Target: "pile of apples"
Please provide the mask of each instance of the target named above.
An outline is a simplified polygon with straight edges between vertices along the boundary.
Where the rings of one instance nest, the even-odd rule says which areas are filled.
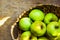
[[[24,31],[21,35],[20,40],[50,40],[46,37],[43,36],[46,35],[47,35],[51,37],[56,37],[60,35],[60,21],[58,17],[53,13],[50,13],[50,12],[46,14],[42,11],[39,9],[34,9],[29,13],[29,17],[24,17],[19,20],[19,28]]]

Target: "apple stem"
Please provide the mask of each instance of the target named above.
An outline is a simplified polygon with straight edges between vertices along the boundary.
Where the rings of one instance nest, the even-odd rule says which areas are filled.
[[[43,26],[41,26],[41,29],[43,29]]]

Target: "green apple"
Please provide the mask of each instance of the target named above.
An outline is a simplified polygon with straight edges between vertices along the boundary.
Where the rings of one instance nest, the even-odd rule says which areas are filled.
[[[29,16],[32,20],[36,21],[39,20],[37,21],[42,20],[44,19],[44,14],[41,10],[37,9],[35,9],[31,11],[29,15]]]
[[[37,40],[49,40],[45,37],[41,37]]]
[[[22,18],[19,20],[19,28],[25,31],[28,31],[30,28],[32,22],[30,18],[26,17]]]
[[[58,22],[52,22],[48,24],[47,27],[47,32],[49,36],[55,37],[59,35],[60,35],[60,27]]]
[[[46,26],[43,22],[39,21],[34,21],[36,22],[32,23],[31,28],[30,28],[32,33],[36,36],[41,36],[45,34],[46,30]]]
[[[31,39],[32,40],[37,40],[37,37],[36,36],[32,36]]]
[[[25,31],[27,32],[23,32],[21,35],[20,40],[29,40],[29,39],[31,35],[30,31]]]
[[[53,13],[49,13],[45,16],[44,21],[47,25],[48,24],[53,21],[58,21],[58,17],[54,14]]]

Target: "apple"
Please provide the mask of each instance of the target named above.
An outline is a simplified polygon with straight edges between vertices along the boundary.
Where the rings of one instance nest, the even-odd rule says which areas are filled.
[[[53,13],[50,13],[46,14],[46,15],[44,19],[44,21],[47,25],[48,24],[53,21],[58,21],[58,17]]]
[[[28,31],[30,28],[32,22],[30,18],[26,17],[22,18],[19,20],[19,28],[25,31]]]
[[[35,21],[34,24],[33,22],[30,29],[32,33],[36,36],[41,36],[45,34],[46,30],[46,26],[43,22],[39,21]]]
[[[45,37],[41,37],[37,40],[49,40]]]
[[[42,20],[44,19],[44,14],[41,10],[37,9],[33,9],[29,14],[29,16],[32,20],[36,21],[39,20],[37,21]]]
[[[37,37],[36,36],[32,36],[31,39],[32,40],[37,40]]]
[[[25,31],[27,32],[23,32],[21,35],[20,40],[29,40],[29,39],[31,35],[30,31]]]
[[[58,22],[52,22],[48,24],[47,27],[47,31],[48,35],[52,37],[56,37],[56,36],[60,35],[60,27]]]

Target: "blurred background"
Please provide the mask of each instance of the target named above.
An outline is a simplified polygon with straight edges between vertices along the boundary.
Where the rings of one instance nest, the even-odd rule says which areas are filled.
[[[29,8],[33,7],[39,4],[47,5],[51,5],[60,6],[60,0],[0,0],[0,19],[6,17],[11,17],[4,23],[5,24],[1,26],[0,29],[0,40],[12,40],[11,34],[10,33],[11,25],[16,21],[18,16],[22,13],[24,12],[22,11],[26,11],[30,9]]]

